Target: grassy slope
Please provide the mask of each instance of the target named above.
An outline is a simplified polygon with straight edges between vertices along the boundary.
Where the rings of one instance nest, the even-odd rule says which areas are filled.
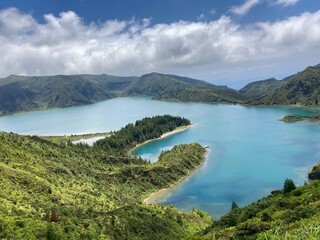
[[[270,195],[253,203],[246,207],[232,210],[230,213],[224,216],[218,221],[204,231],[202,237],[204,239],[320,239],[320,221],[319,217],[320,211],[320,180],[300,187],[289,193],[284,193],[281,191],[275,191]],[[199,237],[193,237],[196,239]]]
[[[0,133],[0,238],[9,239],[77,239],[100,238],[123,239],[148,239],[152,236],[158,239],[179,239],[202,229],[208,222],[208,217],[201,213],[183,213],[172,207],[167,207],[156,205],[141,205],[142,199],[150,193],[170,184],[186,174],[204,160],[205,151],[199,144],[184,145],[178,146],[170,152],[163,153],[159,163],[152,165],[140,159],[120,157],[116,158],[96,149],[69,145],[58,145],[36,137],[21,136],[12,134]]]

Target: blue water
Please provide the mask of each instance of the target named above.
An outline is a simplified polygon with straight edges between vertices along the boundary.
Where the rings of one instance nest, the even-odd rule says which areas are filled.
[[[316,110],[301,108],[275,107],[246,107],[235,105],[219,105],[192,103],[180,103],[155,101],[145,98],[118,98],[91,105],[20,114],[0,118],[0,130],[25,134],[31,134],[46,135],[105,132],[119,129],[126,124],[148,116],[160,114],[168,114],[188,117],[194,125],[188,130],[158,141],[154,141],[140,147],[134,152],[154,162],[161,151],[170,149],[174,144],[197,142],[210,148],[206,162],[190,176],[175,188],[170,194],[159,202],[166,204],[173,204],[179,208],[187,210],[194,208],[203,209],[216,218],[229,211],[232,201],[235,200],[241,207],[269,194],[271,190],[282,188],[283,183],[286,178],[292,178],[297,185],[302,185],[306,179],[307,172],[320,158],[320,124],[308,122],[286,123],[277,120],[288,114],[306,115],[320,112]]]

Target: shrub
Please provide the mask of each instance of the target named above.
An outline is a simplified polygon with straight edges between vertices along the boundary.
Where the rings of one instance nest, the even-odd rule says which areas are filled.
[[[296,185],[294,183],[292,179],[286,179],[284,183],[283,190],[284,193],[288,193],[296,189]]]

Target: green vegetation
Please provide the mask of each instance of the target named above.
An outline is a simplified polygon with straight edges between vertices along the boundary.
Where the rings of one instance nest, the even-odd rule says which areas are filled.
[[[17,112],[36,110],[41,110],[51,108],[57,108],[82,105],[88,104],[118,96],[119,92],[120,91],[129,85],[132,80],[137,79],[134,77],[119,77],[104,75],[73,75],[67,76],[63,75],[34,77],[12,75],[6,78],[0,80],[0,115],[4,115]]]
[[[121,155],[126,154],[129,150],[137,145],[137,144],[142,143],[148,140],[159,138],[164,133],[172,131],[178,127],[190,125],[191,123],[190,121],[184,118],[177,117],[173,117],[169,115],[165,115],[163,116],[147,117],[143,119],[138,121],[134,124],[129,124],[120,130],[116,132],[111,136],[107,138],[97,141],[94,145],[95,148],[98,148],[117,155]]]
[[[0,239],[184,239],[285,239],[319,239],[320,235],[320,180],[297,188],[291,179],[285,179],[282,190],[273,191],[270,195],[243,208],[239,208],[236,202],[232,202],[230,212],[214,223],[209,215],[199,210],[188,212],[180,211],[172,206],[163,206],[156,204],[146,205],[141,202],[152,193],[176,183],[204,162],[206,149],[196,143],[175,146],[172,150],[162,152],[157,163],[151,164],[140,158],[128,156],[124,150],[129,148],[144,136],[145,141],[180,125],[191,124],[185,119],[166,115],[143,119],[125,127],[111,136],[112,142],[102,141],[101,146],[91,147],[82,144],[76,145],[61,140],[59,144],[34,136],[23,136],[0,132]],[[152,128],[157,130],[143,132],[143,128],[149,130]],[[125,142],[124,149],[118,147]]]
[[[320,180],[320,162],[314,166],[308,174],[308,178],[311,180]]]
[[[284,193],[288,193],[291,192],[296,189],[296,185],[294,183],[292,179],[286,179],[284,183],[283,190]]]
[[[248,101],[247,104],[252,105],[297,105],[315,107],[320,107],[320,68],[316,67],[308,67],[303,71],[292,76],[287,78],[285,83],[275,89],[269,93],[262,97],[254,100]]]
[[[286,122],[294,122],[308,120],[306,121],[311,121],[315,122],[320,121],[320,115],[301,116],[293,115],[287,115],[281,119],[279,120]]]
[[[132,82],[132,84],[124,91],[125,95],[142,95],[151,96],[155,99],[162,100],[171,100],[189,102],[206,102],[215,103],[224,102],[231,103],[235,102],[236,103],[241,102],[246,99],[235,90],[229,88],[225,86],[217,86],[206,82],[184,77],[173,75],[155,73],[151,73],[142,76],[138,79]]]
[[[150,205],[142,204],[143,200],[153,192],[169,186],[173,184],[204,162],[206,150],[197,143],[176,146],[170,151],[163,152],[156,164],[150,164],[140,158],[123,155],[116,157],[108,151],[82,145],[74,145],[69,142],[57,144],[35,136],[23,136],[0,132],[0,239],[152,239],[180,239],[202,230],[207,226],[212,223],[212,219],[205,213],[198,211],[186,213],[178,210],[172,206]],[[165,127],[168,117],[163,118],[156,117],[157,120],[162,119]],[[137,124],[151,123],[149,118]]]
[[[111,98],[123,96],[149,96],[156,99],[185,101],[202,102],[242,102],[245,98],[235,90],[222,86],[217,86],[206,82],[178,76],[153,73],[138,77],[120,77],[105,75],[72,75],[68,76],[64,75],[35,77],[31,76],[22,76],[12,75],[6,78],[0,79],[0,115],[4,115],[24,111],[41,110],[51,108],[58,108],[72,106],[84,105]]]
[[[235,201],[232,201],[231,208],[231,210],[233,210],[240,207],[238,205]]]
[[[214,85],[207,82],[174,75],[154,73],[147,74],[140,77],[120,77],[105,75],[74,75],[40,76],[42,77],[12,75],[6,78],[0,79],[0,115],[5,115],[24,111],[41,110],[51,108],[57,108],[82,105],[116,97],[131,96],[149,96],[154,99],[190,102],[225,103],[240,103],[250,105],[296,105],[318,107],[320,106],[320,68],[316,66],[308,68],[302,72],[279,81],[274,78],[250,83],[238,91],[227,87]]]
[[[239,90],[239,92],[247,98],[249,99],[253,99],[257,98],[262,97],[267,94],[271,92],[275,89],[281,86],[285,83],[286,83],[286,79],[281,81],[274,78],[270,78],[270,79],[253,82],[248,84],[244,87]]]
[[[273,191],[272,194],[255,202],[243,208],[235,208],[219,220],[215,222],[199,235],[204,239],[320,239],[320,221],[319,217],[320,211],[320,181],[316,181],[310,184],[296,188],[292,180],[287,179],[284,184],[284,189]]]

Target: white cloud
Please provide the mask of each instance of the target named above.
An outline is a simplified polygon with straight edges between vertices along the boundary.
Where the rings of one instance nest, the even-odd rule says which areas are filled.
[[[242,5],[236,6],[234,6],[229,10],[233,13],[237,15],[242,16],[246,14],[255,6],[261,3],[263,1],[261,0],[246,0]]]
[[[276,0],[275,4],[287,6],[294,5],[300,0]]]
[[[214,9],[212,9],[208,11],[203,11],[197,18],[198,21],[207,21],[213,16],[216,14],[216,10]]]
[[[289,6],[294,5],[300,0],[244,0],[246,1],[242,4],[238,6],[232,6],[230,10],[230,12],[239,16],[241,16],[245,15],[254,7],[259,4],[261,4],[265,2],[269,5],[282,5],[286,7]]]
[[[190,72],[194,69],[201,69],[201,75],[206,71],[210,72],[214,66],[222,70],[221,66],[230,65],[237,63],[242,64],[249,61],[256,62],[287,57],[288,59],[298,52],[320,51],[320,11],[313,13],[307,13],[276,22],[266,22],[248,26],[241,26],[235,23],[230,17],[224,16],[215,21],[205,22],[186,22],[182,21],[169,24],[161,24],[151,25],[148,19],[140,21],[134,20],[125,21],[111,20],[99,24],[93,23],[85,24],[80,17],[73,12],[65,12],[57,16],[50,14],[45,16],[45,23],[39,23],[31,15],[22,13],[15,9],[0,10],[0,73],[2,77],[12,74],[44,75],[57,74],[102,73],[121,75],[138,75],[153,71],[177,73]],[[197,73],[193,72],[193,76]]]

